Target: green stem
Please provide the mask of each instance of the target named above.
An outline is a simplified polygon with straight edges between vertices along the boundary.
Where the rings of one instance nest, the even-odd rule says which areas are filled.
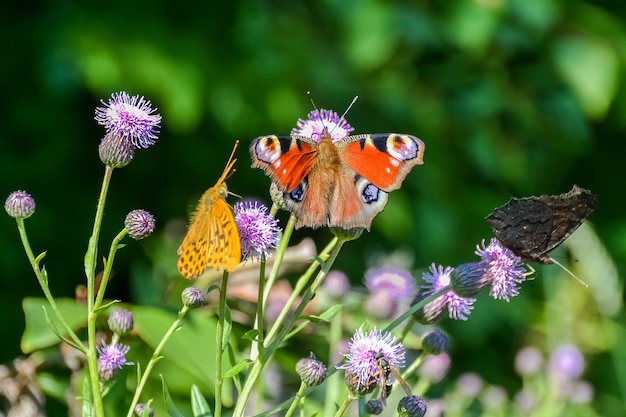
[[[96,417],[104,417],[104,410],[102,396],[100,390],[97,363],[96,336],[96,327],[97,313],[95,310],[95,274],[97,251],[97,247],[106,198],[107,193],[113,171],[113,168],[106,166],[102,185],[98,201],[93,230],[89,240],[88,247],[85,257],[84,262],[88,293],[87,297],[88,311],[88,349],[87,358],[89,374],[89,378],[92,392],[95,412]]]
[[[244,409],[254,386],[261,373],[263,368],[281,344],[285,335],[290,331],[295,321],[299,319],[302,312],[313,297],[336,259],[340,250],[346,241],[335,237],[325,250],[332,248],[327,260],[323,263],[320,271],[314,281],[302,297],[302,300],[287,322],[282,327],[277,321],[272,328],[266,339],[264,344],[266,348],[252,366],[234,409],[233,413],[233,417],[239,417],[243,416]],[[305,274],[312,273],[317,267],[317,262],[314,262]],[[319,258],[325,259],[326,253],[322,252]],[[300,278],[299,283],[305,281]],[[277,332],[278,327],[282,328]]]
[[[346,397],[341,405],[335,414],[335,417],[341,417],[347,409],[350,404],[356,397],[351,393],[346,396]]]
[[[326,379],[327,382],[325,390],[324,403],[324,415],[332,415],[338,396],[341,391],[341,379],[337,378],[330,378],[328,375]],[[331,358],[334,350],[338,346],[342,338],[342,311],[340,311],[333,319],[330,324],[329,335],[329,348],[328,357]]]
[[[74,343],[73,346],[82,352],[86,354],[87,352],[80,339],[71,328],[65,320],[58,308],[55,300],[50,291],[48,283],[47,274],[40,269],[38,261],[35,257],[32,250],[26,233],[24,219],[22,218],[16,219],[19,234],[28,259],[41,288],[47,300],[61,324]]]
[[[148,363],[137,387],[126,417],[133,417],[135,408],[138,402],[143,389],[153,368],[161,358],[160,353],[163,348],[169,339],[175,332],[179,330],[182,324],[182,320],[190,309],[188,306],[183,306],[179,313],[177,318],[170,327],[153,353],[152,357]]]
[[[294,400],[285,415],[285,417],[291,417],[291,416],[300,405],[304,398],[303,393],[305,392],[306,386],[304,383],[301,383],[299,390],[296,394]]]
[[[263,305],[265,305],[269,296],[269,293],[272,288],[274,283],[277,279],[281,264],[287,249],[297,220],[295,216],[291,215],[285,228],[276,251],[273,266],[267,281],[264,293],[263,294]]]
[[[219,313],[216,331],[217,350],[216,353],[216,376],[215,399],[215,408],[214,417],[221,417],[222,402],[221,397],[223,381],[222,374],[222,359],[224,350],[227,342],[223,340],[224,336],[224,330],[226,311],[227,307],[226,302],[226,297],[227,285],[229,273],[224,270],[221,284],[220,293],[219,305],[218,309]]]
[[[127,235],[127,230],[124,228],[113,240],[109,251],[109,255],[107,259],[105,264],[105,268],[102,275],[102,278],[94,306],[96,310],[101,306],[102,302],[109,279],[111,274],[112,268],[116,253],[119,248],[119,244],[122,239]]]

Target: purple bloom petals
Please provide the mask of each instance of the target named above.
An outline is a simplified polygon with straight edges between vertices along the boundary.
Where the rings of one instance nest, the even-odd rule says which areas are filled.
[[[509,301],[511,297],[517,296],[519,293],[518,285],[526,279],[527,272],[524,267],[520,257],[516,255],[510,250],[504,247],[493,237],[489,244],[485,246],[485,241],[482,242],[482,248],[477,246],[476,254],[481,257],[481,262],[485,271],[491,278],[491,286],[490,295],[497,299],[502,299]]]
[[[320,110],[314,110],[309,113],[307,120],[299,119],[297,123],[297,128],[292,129],[291,135],[302,136],[311,138],[319,143],[323,128],[327,128],[333,143],[348,136],[354,129],[342,116],[340,119],[336,112],[329,110],[322,109]]]
[[[95,115],[95,120],[101,125],[105,126],[108,134],[113,134],[126,138],[131,141],[136,148],[147,148],[155,143],[160,126],[161,119],[161,115],[157,113],[157,109],[153,108],[150,101],[139,95],[131,96],[127,93],[123,92],[114,93],[108,103],[102,100],[103,107],[96,108]]]
[[[249,259],[256,260],[260,260],[263,254],[267,259],[271,254],[269,250],[275,248],[278,242],[278,234],[281,230],[278,225],[278,221],[269,215],[267,207],[262,204],[255,201],[248,201],[234,204],[235,221],[240,235],[242,255],[243,260]]]

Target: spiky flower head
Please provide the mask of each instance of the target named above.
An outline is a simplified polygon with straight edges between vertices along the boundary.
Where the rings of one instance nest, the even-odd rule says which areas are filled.
[[[389,333],[380,331],[375,328],[366,334],[360,327],[353,336],[349,345],[349,353],[344,354],[347,360],[336,368],[346,370],[346,380],[350,374],[353,386],[348,385],[351,390],[360,393],[362,389],[367,388],[378,383],[380,365],[379,364],[380,358],[383,357],[389,365],[398,368],[404,366],[405,356],[405,349],[401,343],[395,343],[396,339]]]
[[[155,225],[155,219],[150,213],[144,210],[139,209],[129,212],[124,221],[125,227],[130,237],[136,240],[140,240],[148,236],[154,231]]]
[[[374,415],[378,415],[382,413],[384,408],[382,401],[380,399],[376,398],[377,399],[371,399],[365,403],[365,410],[367,414]]]
[[[482,266],[485,272],[489,277],[491,284],[490,295],[497,299],[502,299],[509,301],[511,297],[517,296],[519,293],[518,285],[526,279],[527,272],[520,257],[516,255],[509,249],[501,245],[496,238],[492,238],[489,244],[485,245],[484,239],[481,245],[477,245],[476,254],[481,257]]]
[[[134,326],[134,320],[131,312],[125,309],[117,309],[111,313],[107,321],[109,328],[112,332],[121,336],[127,334],[131,332]]]
[[[427,325],[428,324],[432,324],[442,319],[447,312],[447,307],[446,300],[440,296],[426,304],[413,313],[413,318],[419,323]],[[433,293],[429,290],[425,291],[421,291],[416,296],[411,304],[413,306],[421,302]]]
[[[311,352],[309,357],[300,359],[296,364],[296,371],[305,385],[310,386],[315,386],[320,384],[326,379],[326,367],[323,362],[319,361],[313,353]]]
[[[450,285],[455,294],[461,297],[470,298],[474,297],[491,284],[492,279],[491,275],[486,273],[482,262],[473,262],[459,265],[454,268],[450,275]]]
[[[97,107],[95,113],[95,120],[101,125],[105,126],[107,133],[115,134],[127,139],[137,148],[147,148],[155,143],[160,126],[161,119],[161,115],[157,113],[157,109],[153,108],[150,101],[139,95],[131,96],[127,93],[123,91],[117,93],[113,93],[109,102],[101,101],[104,107]]]
[[[116,133],[107,133],[103,138],[99,146],[99,157],[104,164],[112,168],[121,168],[129,164],[132,160],[134,155],[135,147],[133,143],[125,137]]]
[[[103,342],[101,346],[97,347],[98,355],[97,363],[98,367],[98,373],[102,381],[107,381],[113,378],[116,372],[125,365],[131,365],[134,363],[126,361],[125,355],[127,354],[131,347],[120,344],[112,344],[108,345]]]
[[[31,195],[24,191],[18,191],[11,192],[5,202],[5,209],[8,215],[17,219],[24,219],[29,217],[35,212],[35,202]]]
[[[424,399],[416,395],[413,395],[402,398],[398,404],[397,410],[399,417],[422,417],[426,414],[427,408],[426,403]]]
[[[278,220],[270,216],[266,206],[256,201],[246,201],[235,204],[234,209],[235,222],[239,232],[243,260],[249,259],[254,260],[261,260],[262,256],[266,258],[271,256],[270,249],[275,248],[278,242],[278,233],[282,230],[278,225]]]
[[[297,122],[297,128],[292,129],[291,135],[304,136],[320,142],[322,131],[326,128],[330,134],[333,143],[348,136],[354,129],[343,117],[340,118],[337,113],[331,110],[320,109],[322,110],[314,110],[309,113],[307,119],[299,119]]]
[[[424,334],[422,338],[422,348],[425,354],[429,354],[436,355],[445,352],[447,349],[447,337],[440,331],[436,329],[433,329]]]
[[[450,286],[450,278],[453,268],[449,267],[438,266],[433,263],[430,268],[430,272],[423,272],[423,279],[425,283],[423,289],[425,294],[433,294],[445,288]],[[456,320],[467,320],[470,313],[473,308],[474,298],[466,298],[458,296],[451,290],[446,292],[440,297],[448,310],[449,317]]]
[[[184,305],[190,308],[198,308],[203,306],[207,303],[205,293],[201,290],[195,287],[186,287],[182,292],[181,296],[183,304]]]

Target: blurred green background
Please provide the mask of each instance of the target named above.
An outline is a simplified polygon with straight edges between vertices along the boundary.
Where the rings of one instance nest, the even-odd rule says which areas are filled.
[[[0,6],[3,45],[0,159],[0,192],[24,189],[35,197],[38,211],[26,223],[34,252],[49,251],[45,259],[54,295],[70,297],[84,280],[82,264],[104,170],[96,150],[104,130],[93,121],[94,108],[120,90],[148,97],[164,116],[158,145],[137,153],[129,167],[115,171],[107,203],[100,250],[103,255],[128,211],[139,207],[154,213],[160,231],[145,241],[131,244],[118,256],[110,296],[136,303],[159,303],[158,292],[149,286],[168,284],[151,272],[157,258],[175,278],[175,250],[185,230],[181,227],[200,194],[220,176],[235,139],[241,139],[236,173],[227,184],[235,194],[269,200],[265,191],[270,183],[260,170],[251,170],[247,146],[256,135],[288,133],[312,108],[306,93],[310,91],[318,108],[330,108],[342,113],[355,94],[360,98],[347,116],[356,133],[393,132],[416,134],[426,143],[425,166],[415,168],[368,233],[347,246],[338,264],[357,284],[378,253],[409,252],[415,268],[423,269],[432,262],[451,265],[472,260],[475,245],[492,234],[482,219],[511,196],[567,193],[574,183],[591,190],[600,197],[590,223],[605,246],[618,271],[588,268],[578,273],[591,285],[583,313],[618,323],[589,374],[599,374],[595,389],[605,397],[606,415],[624,415],[624,359],[626,348],[613,348],[623,339],[620,276],[626,264],[625,168],[626,98],[626,3],[619,1],[482,0],[428,1],[344,0],[329,1],[128,2],[108,1],[3,2]],[[469,322],[448,324],[455,348],[453,372],[484,369],[486,377],[511,383],[495,364],[509,367],[515,352],[545,318],[542,305],[555,279],[572,284],[551,266],[537,270],[539,279],[525,284],[521,294],[509,304],[480,299]],[[21,247],[13,219],[0,220],[0,314],[4,319],[0,363],[20,355],[19,339],[24,327],[21,299],[41,294]],[[617,307],[606,314],[596,310],[603,299],[596,294],[607,281]],[[327,230],[302,230],[294,237],[314,236],[322,245],[330,236]],[[582,265],[584,252],[574,258]]]

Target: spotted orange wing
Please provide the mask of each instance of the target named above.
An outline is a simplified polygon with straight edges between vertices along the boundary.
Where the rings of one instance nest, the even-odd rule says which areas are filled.
[[[222,269],[232,272],[241,261],[241,247],[239,235],[236,225],[232,208],[225,199],[228,194],[227,186],[224,181],[233,171],[234,161],[233,156],[237,145],[236,143],[228,163],[222,175],[215,185],[207,190],[202,196],[192,217],[188,231],[178,250],[179,259],[177,264],[179,272],[186,278],[191,279],[203,274],[207,268]]]

